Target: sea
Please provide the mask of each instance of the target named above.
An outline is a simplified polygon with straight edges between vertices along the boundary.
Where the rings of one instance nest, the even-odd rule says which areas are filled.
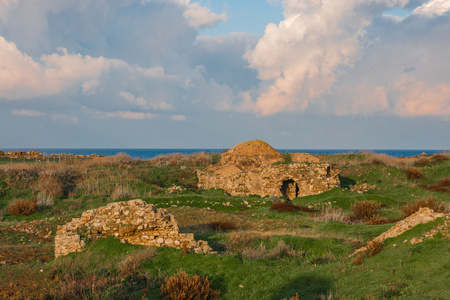
[[[45,155],[56,154],[66,154],[83,155],[85,156],[93,154],[110,156],[114,156],[120,153],[128,155],[133,158],[143,159],[144,160],[153,158],[157,156],[176,153],[191,154],[203,152],[210,153],[222,153],[229,149],[212,149],[208,148],[202,149],[162,149],[158,148],[148,149],[124,148],[35,148],[31,149],[21,148],[0,148],[3,152],[18,151],[24,151],[35,150]],[[421,153],[434,154],[449,152],[450,150],[427,150],[419,149],[411,150],[361,149],[280,149],[276,149],[280,152],[284,153],[288,152],[293,153],[299,152],[308,153],[315,155],[321,154],[330,155],[334,154],[353,153],[366,152],[382,154],[397,157],[408,157],[420,155]]]

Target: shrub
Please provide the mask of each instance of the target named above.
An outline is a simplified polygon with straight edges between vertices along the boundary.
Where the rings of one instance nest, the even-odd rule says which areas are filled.
[[[444,213],[446,209],[446,207],[444,203],[440,201],[437,201],[437,197],[429,196],[426,200],[424,199],[420,199],[415,202],[406,204],[402,209],[402,213],[405,218],[413,214],[418,211],[421,207],[427,207],[433,209],[435,212]]]
[[[171,277],[166,280],[166,283],[161,285],[161,291],[163,295],[166,299],[174,300],[195,299],[218,299],[220,295],[220,291],[214,290],[210,287],[211,282],[209,282],[207,278],[202,278],[197,275],[191,277],[187,275],[184,271],[180,270],[175,274]]]
[[[208,226],[211,230],[218,231],[235,230],[238,228],[233,224],[229,222],[224,221],[226,222],[218,221],[220,222],[215,222],[208,224]]]
[[[363,200],[365,201],[356,201],[355,199],[355,203],[351,206],[355,219],[363,221],[367,221],[377,215],[380,206],[381,205],[374,201]]]
[[[404,171],[406,174],[407,179],[411,180],[418,179],[420,179],[419,180],[423,178],[423,173],[417,169],[415,168],[409,168]]]
[[[37,205],[35,200],[22,200],[14,199],[8,206],[8,212],[12,215],[18,216],[23,215],[29,215],[35,212],[37,208]]]
[[[286,152],[286,154],[285,152],[283,156],[284,160],[284,164],[291,164],[292,162],[292,155],[288,152]]]
[[[311,212],[317,212],[317,210],[309,208],[308,207],[295,205],[291,203],[283,202],[276,202],[271,205],[270,210],[274,210],[280,212],[293,212],[300,211],[313,213]]]
[[[124,198],[130,198],[134,197],[134,193],[127,187],[126,187],[119,185],[120,186],[116,186],[111,196],[112,200],[116,200]]]

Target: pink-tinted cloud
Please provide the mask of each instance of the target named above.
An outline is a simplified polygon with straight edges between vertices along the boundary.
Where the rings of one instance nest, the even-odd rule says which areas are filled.
[[[383,8],[407,4],[407,0],[393,0],[371,1],[354,0],[336,1],[327,0],[323,1],[304,1],[284,0],[284,7],[285,20],[278,25],[272,24],[267,25],[264,35],[253,50],[248,52],[246,56],[252,68],[257,69],[259,78],[265,82],[255,105],[256,112],[262,115],[268,115],[286,110],[305,111],[312,101],[330,90],[336,80],[336,71],[343,67],[352,67],[356,60],[360,58],[362,46],[361,39],[365,34],[365,28],[370,24],[377,14],[381,14]],[[380,5],[377,10],[373,10],[373,6]]]
[[[400,93],[394,109],[396,114],[409,117],[416,116],[450,116],[450,84],[446,83],[428,83],[417,80],[413,78],[404,78],[395,84],[395,87]]]

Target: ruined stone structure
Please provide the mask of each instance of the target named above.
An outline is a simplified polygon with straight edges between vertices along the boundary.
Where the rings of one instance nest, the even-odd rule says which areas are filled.
[[[158,246],[165,246],[177,248],[184,248],[195,251],[197,253],[212,253],[211,248],[206,241],[195,241],[193,233],[179,233],[178,225],[173,216],[164,209],[156,209],[153,205],[147,204],[139,199],[124,202],[112,203],[105,206],[83,212],[82,217],[72,219],[72,221],[62,226],[58,226],[57,233],[55,239],[55,258],[66,255],[72,252],[78,252],[83,250],[85,246],[85,242],[82,238],[95,239],[105,237],[114,236],[124,243],[126,242],[135,245]]]
[[[338,171],[330,164],[326,162],[320,162],[318,158],[312,155],[304,153],[292,153],[290,163],[283,163],[285,159],[282,154],[263,141],[255,140],[253,141],[240,143],[222,155],[220,163],[209,167],[204,170],[198,170],[199,187],[204,189],[215,188],[220,188],[232,195],[249,195],[253,194],[263,196],[270,195],[283,196],[290,200],[299,197],[321,193],[335,187],[339,186]]]

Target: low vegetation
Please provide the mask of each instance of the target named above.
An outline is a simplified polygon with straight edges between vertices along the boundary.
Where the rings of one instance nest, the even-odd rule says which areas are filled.
[[[428,207],[438,212],[450,212],[450,162],[448,153],[401,158],[371,153],[361,153],[321,156],[320,160],[332,162],[340,169],[341,187],[316,195],[287,200],[277,196],[231,196],[222,190],[198,190],[196,170],[219,162],[220,154],[199,153],[194,155],[173,154],[144,161],[123,155],[102,158],[30,160],[0,158],[0,298],[15,299],[270,299],[450,299],[446,274],[448,267],[443,261],[443,255],[448,252],[449,237],[441,233],[432,234],[433,238],[427,239],[422,237],[449,221],[442,218],[430,223],[419,225],[397,237],[388,239],[381,243],[367,243],[422,207]],[[159,208],[164,208],[174,215],[182,232],[194,233],[196,239],[206,240],[217,253],[209,255],[192,253],[184,249],[143,247],[125,244],[112,237],[87,242],[86,250],[54,260],[53,251],[56,228],[87,210],[118,201],[124,201],[139,198]],[[368,249],[350,257],[353,252],[365,245]],[[424,240],[418,244],[412,244],[411,239],[420,237]],[[361,185],[371,189],[360,190]],[[285,154],[286,164],[290,158]]]

